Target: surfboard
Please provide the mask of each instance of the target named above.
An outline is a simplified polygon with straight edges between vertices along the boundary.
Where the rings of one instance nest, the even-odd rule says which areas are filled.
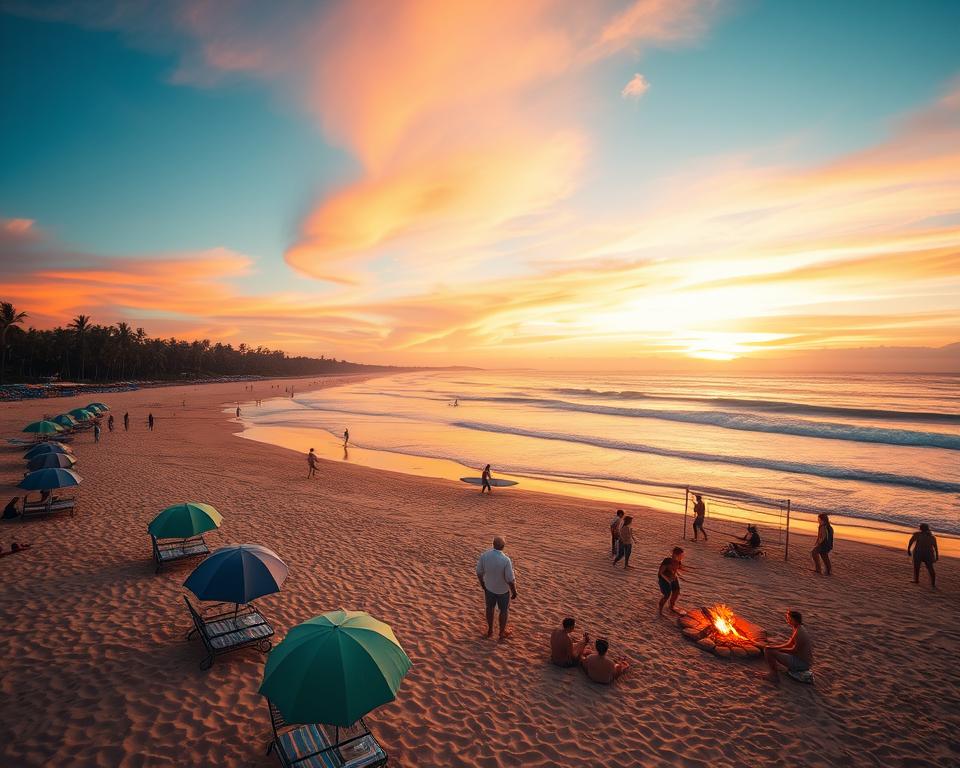
[[[493,487],[506,487],[519,485],[517,481],[498,479],[491,479],[489,484]],[[482,485],[482,479],[479,477],[463,477],[459,479],[466,483],[479,486]]]

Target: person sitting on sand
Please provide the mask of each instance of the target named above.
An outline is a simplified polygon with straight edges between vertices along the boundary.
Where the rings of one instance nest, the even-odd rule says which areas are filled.
[[[936,576],[934,564],[939,558],[938,546],[936,538],[931,532],[928,524],[924,523],[919,525],[919,530],[912,535],[908,543],[907,554],[911,555],[912,549],[914,576],[913,583],[919,583],[920,565],[925,565],[930,577],[931,587],[936,591]]]
[[[819,524],[816,542],[811,554],[815,567],[815,571],[818,575],[824,572],[827,576],[831,575],[832,567],[829,555],[833,548],[834,532],[828,516],[825,512],[818,515]],[[821,571],[821,559],[825,570]]]
[[[583,659],[582,668],[590,679],[594,682],[604,684],[611,684],[619,677],[627,671],[629,664],[625,661],[613,661],[606,655],[610,646],[605,638],[598,638],[595,643],[596,653],[589,654]]]
[[[620,532],[624,519],[624,511],[621,509],[616,512],[615,516],[610,523],[611,545],[611,556],[616,557],[618,550]]]
[[[694,507],[694,515],[693,528],[694,538],[692,539],[695,543],[698,539],[698,534],[702,534],[705,542],[708,540],[707,535],[704,529],[705,505],[701,495],[698,494],[695,496],[696,500]]]
[[[632,524],[633,516],[626,516],[620,529],[619,534],[619,550],[613,562],[614,567],[622,558],[624,561],[624,569],[630,569],[629,560],[632,552],[633,536]]]
[[[658,614],[662,615],[662,609],[669,599],[669,607],[672,612],[681,613],[675,606],[680,593],[679,573],[683,566],[682,562],[684,554],[684,549],[675,546],[670,557],[664,559],[661,563],[658,570],[658,582],[662,597],[659,602]]]
[[[483,553],[478,560],[476,573],[485,596],[487,630],[486,637],[492,637],[494,609],[499,607],[499,639],[504,640],[509,634],[507,623],[510,599],[517,600],[517,592],[511,559],[503,551],[506,542],[502,536],[496,536],[493,541],[493,548]]]
[[[765,678],[775,685],[780,683],[779,666],[785,667],[788,671],[796,673],[809,671],[812,665],[813,651],[812,641],[804,626],[801,613],[796,610],[788,610],[786,614],[786,622],[793,628],[793,632],[789,640],[784,643],[764,646],[764,656],[770,670]]]
[[[590,642],[588,633],[584,632],[581,642],[574,643],[570,636],[575,626],[575,618],[568,617],[563,619],[561,628],[553,630],[550,641],[552,663],[561,667],[576,667],[592,652],[588,647]]]
[[[762,542],[757,527],[751,524],[747,524],[747,533],[737,542],[730,542],[727,552],[725,553],[742,557],[751,557],[759,552]]]

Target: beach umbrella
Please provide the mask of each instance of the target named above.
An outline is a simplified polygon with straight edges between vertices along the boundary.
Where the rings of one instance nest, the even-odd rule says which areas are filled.
[[[188,538],[220,527],[223,518],[212,505],[195,502],[186,502],[168,507],[159,513],[148,525],[148,532],[157,538]]]
[[[38,443],[27,450],[24,455],[24,459],[28,460],[40,455],[48,453],[62,453],[72,455],[73,451],[70,447],[62,443],[55,441],[49,441]]]
[[[28,470],[33,471],[48,468],[64,468],[69,469],[75,464],[77,460],[74,456],[63,453],[48,452],[48,453],[38,455],[29,459],[27,463]]]
[[[78,422],[73,417],[66,413],[56,416],[51,420],[65,429],[69,429],[75,426]]]
[[[78,408],[70,411],[69,414],[78,421],[87,421],[96,418],[97,414],[83,408]]]
[[[43,491],[79,485],[82,479],[76,473],[69,469],[59,468],[46,468],[31,472],[18,484],[19,488],[30,491]]]
[[[97,403],[92,403],[86,406],[87,409],[95,408],[96,410],[101,412],[105,412],[110,410],[108,406],[104,403],[96,402]]]
[[[276,705],[287,722],[320,723],[348,727],[377,707],[394,700],[402,680],[412,665],[390,627],[364,612],[337,610],[313,618],[291,629],[282,642],[269,653],[259,691]]]
[[[288,568],[275,552],[264,546],[251,544],[222,547],[216,550],[200,563],[183,584],[200,600],[246,604],[260,597],[278,592],[288,573]]]
[[[58,424],[52,421],[46,420],[41,420],[27,425],[23,430],[23,432],[40,434],[40,435],[49,434],[55,434],[63,431],[63,428]]]

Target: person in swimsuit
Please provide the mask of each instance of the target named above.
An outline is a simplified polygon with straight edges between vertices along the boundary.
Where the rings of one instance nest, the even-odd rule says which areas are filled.
[[[605,638],[598,638],[595,643],[596,652],[585,656],[582,663],[582,667],[589,678],[594,682],[605,684],[611,684],[629,668],[629,664],[625,661],[614,662],[606,655],[610,645]]]
[[[658,583],[662,596],[659,602],[658,614],[662,615],[662,609],[669,599],[669,609],[676,613],[681,613],[675,606],[680,593],[679,571],[684,567],[682,563],[684,552],[683,548],[675,547],[672,551],[671,557],[665,558],[661,563],[658,570]]]
[[[786,621],[793,628],[793,632],[789,640],[784,643],[764,646],[764,656],[769,668],[769,673],[764,677],[775,685],[779,685],[780,679],[778,666],[782,666],[791,672],[802,672],[811,670],[813,653],[812,642],[804,626],[801,613],[795,610],[791,610],[786,613]]]
[[[491,476],[491,467],[488,463],[483,470],[481,476],[482,485],[481,490],[482,495],[485,489],[488,493],[493,493],[490,482]]]
[[[696,497],[696,502],[694,506],[694,513],[695,517],[693,523],[693,530],[694,536],[693,541],[698,541],[698,534],[702,534],[705,542],[708,540],[707,535],[704,529],[705,504],[702,499],[702,496],[698,494]]]
[[[824,572],[827,576],[831,575],[832,567],[829,555],[833,548],[834,533],[827,514],[823,513],[818,515],[819,524],[817,538],[816,542],[811,554],[815,567],[815,571],[818,575]],[[821,570],[821,560],[823,565],[823,570]]]
[[[931,532],[928,524],[924,523],[919,525],[919,530],[912,535],[908,543],[907,554],[913,557],[914,583],[919,583],[920,566],[924,564],[929,574],[932,589],[936,590],[936,577],[934,564],[939,558],[938,545],[935,537]]]
[[[574,643],[569,634],[575,629],[575,618],[568,617],[563,620],[561,627],[553,630],[550,641],[551,653],[551,662],[555,665],[562,667],[577,667],[592,652],[589,647],[590,641],[588,633],[584,632],[581,641]]]

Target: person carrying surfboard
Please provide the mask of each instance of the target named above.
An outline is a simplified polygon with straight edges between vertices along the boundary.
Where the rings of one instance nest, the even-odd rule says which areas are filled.
[[[481,494],[483,494],[485,488],[488,493],[492,493],[492,489],[490,481],[491,477],[491,467],[488,463],[483,470],[481,476]]]

